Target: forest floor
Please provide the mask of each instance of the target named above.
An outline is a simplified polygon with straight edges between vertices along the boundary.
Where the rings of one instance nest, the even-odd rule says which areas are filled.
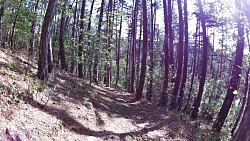
[[[86,82],[74,75],[58,71],[54,71],[50,77],[50,81],[44,82],[39,81],[36,77],[36,71],[37,67],[35,62],[30,61],[23,53],[14,52],[4,49],[0,49],[0,141],[42,141],[40,140],[48,141],[52,140],[59,141],[81,141],[122,140],[126,141],[139,140],[162,140],[203,140],[207,139],[205,130],[195,128],[195,123],[189,120],[187,116],[174,112],[170,112],[164,107],[157,106],[155,102],[148,102],[144,99],[138,102],[132,103],[128,103],[132,99],[134,95],[129,93],[122,92],[114,89],[95,85],[88,85]]]

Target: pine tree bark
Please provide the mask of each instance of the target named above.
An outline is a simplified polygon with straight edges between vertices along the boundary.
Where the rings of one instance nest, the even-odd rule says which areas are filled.
[[[203,92],[205,83],[207,68],[207,61],[208,55],[207,57],[208,47],[208,41],[206,32],[206,28],[205,17],[203,9],[201,2],[201,0],[198,0],[198,5],[200,13],[201,22],[202,28],[203,47],[203,51],[202,56],[203,56],[202,63],[201,76],[200,76],[198,93],[194,103],[193,106],[193,108],[191,114],[191,118],[196,119],[198,116],[199,109],[201,102]]]
[[[237,22],[238,32],[238,40],[236,46],[236,54],[233,67],[231,74],[233,74],[230,76],[232,76],[230,80],[228,90],[227,88],[227,93],[221,108],[216,120],[215,121],[213,125],[213,130],[219,132],[220,132],[222,128],[226,118],[228,114],[230,109],[235,95],[233,93],[238,90],[239,80],[240,80],[240,76],[242,69],[243,54],[244,46],[244,30],[243,19],[239,19]],[[236,1],[236,6],[238,10],[241,10],[241,7],[240,2]]]
[[[137,88],[135,100],[136,101],[140,100],[142,98],[142,94],[145,81],[146,69],[147,52],[148,35],[147,26],[147,4],[146,0],[144,0],[142,1],[143,17],[143,40],[142,55],[141,66],[140,79],[138,88]]]
[[[38,78],[42,80],[47,80],[48,78],[48,52],[49,32],[49,28],[53,20],[53,17],[55,6],[57,2],[57,0],[49,0],[48,6],[46,12],[44,20],[42,27],[42,29],[40,41],[39,53],[38,70]]]

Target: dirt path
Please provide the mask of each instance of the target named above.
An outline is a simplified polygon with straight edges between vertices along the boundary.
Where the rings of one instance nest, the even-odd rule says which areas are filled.
[[[86,84],[83,80],[78,78],[74,75],[58,72],[54,72],[51,76],[50,80],[45,84],[37,80],[35,76],[35,66],[28,74],[25,67],[25,58],[8,57],[4,51],[0,51],[0,62],[1,66],[0,73],[1,83],[0,88],[1,92],[0,103],[1,112],[0,117],[0,140],[7,141],[12,140],[17,141],[22,140],[39,141],[44,140],[48,141],[52,140],[75,141],[122,140],[128,141],[137,140],[192,140],[192,126],[181,119],[175,118],[167,111],[165,107],[160,107],[143,100],[136,103],[128,103],[134,95],[117,91],[113,89],[94,85],[90,86]],[[28,66],[33,65],[30,61]]]

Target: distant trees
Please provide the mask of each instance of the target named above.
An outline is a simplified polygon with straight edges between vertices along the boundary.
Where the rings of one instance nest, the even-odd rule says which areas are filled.
[[[199,108],[201,103],[203,91],[204,91],[205,80],[206,78],[207,67],[208,49],[208,41],[207,37],[206,28],[205,17],[203,9],[201,2],[201,0],[198,0],[198,5],[200,13],[202,32],[203,45],[202,64],[202,68],[201,70],[199,82],[200,82],[197,96],[194,102],[193,107],[191,114],[191,117],[194,119],[196,119],[198,115]]]

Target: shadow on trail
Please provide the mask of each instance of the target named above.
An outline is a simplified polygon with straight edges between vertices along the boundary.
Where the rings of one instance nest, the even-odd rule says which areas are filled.
[[[62,110],[54,107],[45,105],[38,102],[33,99],[26,99],[25,102],[36,108],[61,120],[62,121],[62,125],[66,128],[78,134],[85,135],[100,137],[110,135],[114,133],[102,131],[93,131],[87,128],[81,124],[81,123],[74,119],[68,114],[66,110]]]
[[[80,122],[74,118],[70,116],[66,109],[60,109],[53,106],[49,106],[41,103],[31,98],[24,98],[23,100],[28,104],[48,114],[53,116],[62,121],[62,126],[75,133],[81,135],[92,136],[96,137],[103,138],[111,136],[118,136],[121,140],[125,140],[126,136],[140,136],[144,135],[149,132],[160,129],[168,123],[172,121],[163,113],[167,110],[161,109],[165,111],[158,114],[156,109],[160,108],[152,104],[144,104],[128,103],[131,99],[133,95],[126,93],[121,93],[118,91],[110,91],[109,88],[104,88],[97,86],[92,86],[88,85],[75,75],[67,74],[55,74],[54,78],[50,82],[48,87],[52,89],[57,88],[53,91],[56,91],[61,94],[63,94],[67,101],[75,104],[84,105],[82,104],[87,98],[89,103],[93,105],[96,118],[97,118],[97,124],[100,125],[105,124],[105,120],[102,119],[99,112],[105,112],[108,116],[113,117],[121,117],[132,120],[135,124],[146,123],[149,125],[147,127],[143,127],[135,131],[120,133],[115,133],[111,131],[101,130],[103,131],[95,131],[90,129],[86,127]],[[49,95],[53,101],[60,98],[58,95]]]
[[[150,126],[146,128],[148,132],[154,130],[159,129],[165,125],[164,123],[168,123],[172,120],[166,115],[167,111],[163,108],[152,104],[128,103],[132,99],[132,95],[127,93],[121,93],[118,91],[110,91],[109,88],[104,88],[97,86],[92,86],[88,85],[76,76],[71,74],[67,75],[57,75],[52,83],[60,85],[58,89],[62,94],[70,99],[70,102],[78,103],[82,103],[86,98],[92,104],[94,108],[98,111],[106,112],[108,116],[113,117],[123,117],[127,119],[131,119],[133,121],[137,124],[146,123]],[[75,88],[71,90],[69,95],[69,88]],[[60,83],[58,80],[56,79],[60,79]],[[78,85],[81,84],[81,86]]]
[[[57,118],[61,120],[62,121],[62,125],[69,130],[77,134],[91,136],[98,137],[103,138],[101,137],[114,136],[119,136],[120,139],[125,140],[126,135],[127,136],[142,135],[147,132],[155,130],[161,127],[162,126],[159,122],[159,124],[146,129],[143,129],[139,131],[132,132],[120,133],[120,134],[109,131],[104,130],[102,131],[94,131],[87,128],[79,122],[71,117],[67,112],[66,110],[62,110],[54,107],[45,105],[40,103],[35,100],[30,98],[26,98],[24,101],[28,104],[40,110]]]

